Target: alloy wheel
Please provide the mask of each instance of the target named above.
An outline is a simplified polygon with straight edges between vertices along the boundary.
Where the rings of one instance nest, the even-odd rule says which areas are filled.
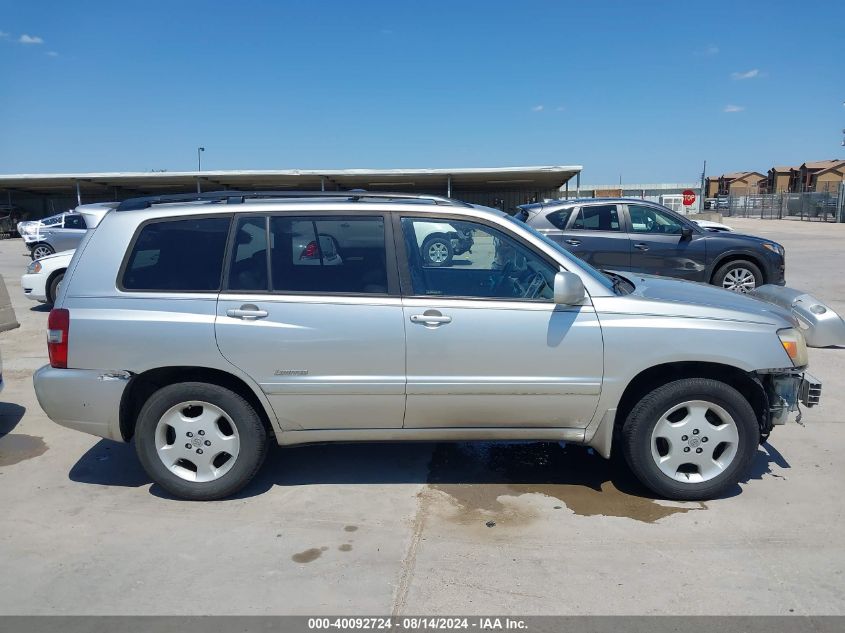
[[[726,274],[722,283],[723,288],[736,292],[742,293],[746,293],[752,290],[756,287],[756,280],[752,271],[746,268],[740,267],[730,269]]]
[[[433,242],[428,249],[428,257],[431,262],[436,263],[444,263],[448,258],[448,246],[442,242]]]
[[[240,441],[236,425],[225,411],[213,404],[199,401],[182,402],[171,408],[160,418],[155,431],[155,444],[157,455],[166,468],[182,479],[193,482],[207,482],[217,480],[231,470],[237,459],[240,447]]]
[[[737,456],[739,440],[738,426],[732,416],[721,406],[702,400],[694,400],[675,405],[660,417],[652,432],[651,443],[651,454],[657,467],[667,476],[677,481],[687,483],[699,483],[711,480],[726,470]]]
[[[33,260],[42,259],[40,258],[46,257],[52,254],[52,250],[46,246],[36,246],[32,252],[32,256]]]

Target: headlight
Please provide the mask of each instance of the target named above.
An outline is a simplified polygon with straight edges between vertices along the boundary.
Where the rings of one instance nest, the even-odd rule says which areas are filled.
[[[29,264],[27,268],[27,273],[37,273],[42,270],[42,266],[40,261],[36,260]]]
[[[763,242],[763,247],[783,257],[785,255],[785,251],[784,247],[779,244],[775,243]]]
[[[777,331],[777,333],[783,347],[795,367],[802,367],[808,365],[808,356],[806,344],[803,334],[795,328],[788,328]]]

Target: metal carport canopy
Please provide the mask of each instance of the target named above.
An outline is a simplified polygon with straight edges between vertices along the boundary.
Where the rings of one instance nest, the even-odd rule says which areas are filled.
[[[464,191],[527,189],[549,190],[559,188],[583,169],[580,165],[564,166],[536,166],[481,168],[430,169],[350,169],[328,170],[241,170],[170,172],[122,172],[0,175],[0,189],[39,194],[67,193],[76,190],[77,184],[84,193],[105,193],[104,189],[119,189],[123,193],[134,192],[151,194],[193,190],[199,178],[203,190],[228,189],[356,189],[439,192]]]

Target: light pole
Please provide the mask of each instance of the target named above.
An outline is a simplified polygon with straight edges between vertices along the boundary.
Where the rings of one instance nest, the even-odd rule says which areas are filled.
[[[197,168],[198,173],[201,172],[201,153],[205,151],[205,147],[197,147],[198,170]],[[201,184],[200,179],[198,174],[197,178],[197,193],[201,193]]]

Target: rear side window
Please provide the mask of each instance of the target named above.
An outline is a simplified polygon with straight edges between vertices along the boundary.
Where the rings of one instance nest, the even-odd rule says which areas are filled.
[[[219,290],[225,249],[230,222],[230,217],[217,217],[154,222],[144,226],[132,247],[122,278],[122,287],[127,290],[208,292]]]
[[[572,229],[604,231],[619,231],[620,227],[617,208],[616,205],[594,205],[581,208],[573,224]]]
[[[566,226],[573,211],[573,209],[563,209],[552,212],[546,215],[546,219],[555,227],[561,230],[565,230]]]
[[[65,217],[64,228],[71,229],[86,229],[87,227],[85,221],[81,215],[74,214],[70,214]]]
[[[382,217],[363,217],[359,216],[322,218],[296,217],[277,217],[270,220],[271,258],[271,278],[273,291],[283,292],[387,294],[387,283],[385,229]]]

